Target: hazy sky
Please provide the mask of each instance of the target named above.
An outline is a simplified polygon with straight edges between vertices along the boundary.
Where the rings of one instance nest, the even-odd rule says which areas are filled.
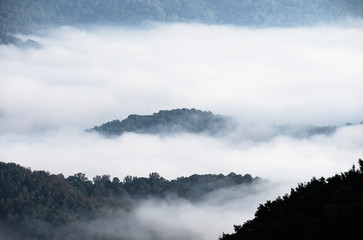
[[[286,192],[298,182],[307,181],[313,176],[328,176],[348,170],[363,154],[363,125],[338,128],[336,133],[329,136],[318,136],[302,139],[276,134],[266,141],[254,141],[254,136],[263,136],[270,131],[269,124],[307,124],[343,126],[347,122],[358,123],[363,120],[363,24],[356,23],[351,26],[325,26],[306,28],[281,28],[255,29],[226,26],[212,26],[188,24],[155,24],[141,29],[129,28],[93,27],[86,30],[66,27],[49,30],[32,37],[43,45],[42,49],[24,49],[0,45],[0,161],[15,162],[27,167],[68,175],[83,171],[91,178],[96,175],[107,174],[121,178],[127,175],[146,176],[151,172],[157,172],[168,179],[199,173],[247,173],[269,179],[276,185],[262,195],[252,194],[248,210],[239,210],[237,215],[229,214],[221,225],[221,212],[232,213],[235,208],[234,204],[227,204],[223,211],[216,205],[207,204],[203,207],[172,203],[156,208],[151,205],[164,203],[146,203],[135,211],[143,211],[145,206],[151,209],[160,209],[159,215],[167,212],[183,223],[189,208],[190,213],[206,217],[208,224],[221,226],[215,232],[230,231],[238,218],[242,224],[243,211],[250,217],[262,199]],[[85,133],[84,130],[114,119],[122,119],[131,114],[151,114],[162,109],[184,108],[207,110],[235,117],[241,122],[243,131],[233,133],[220,139],[186,134],[164,137],[145,135],[127,134],[115,139],[106,139],[98,135]],[[190,234],[201,234],[191,226],[187,224],[186,228]],[[209,234],[198,239],[211,239]],[[231,229],[223,229],[226,224]]]

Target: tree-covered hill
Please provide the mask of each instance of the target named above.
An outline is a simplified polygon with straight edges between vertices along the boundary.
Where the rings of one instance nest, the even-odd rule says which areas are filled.
[[[124,120],[114,120],[87,130],[89,132],[97,132],[106,136],[118,136],[128,132],[143,134],[158,134],[163,135],[180,133],[207,134],[211,136],[225,136],[232,133],[239,134],[243,137],[247,137],[245,131],[250,126],[245,126],[238,123],[238,120],[231,117],[227,117],[222,115],[216,115],[209,111],[203,111],[194,109],[190,109],[182,108],[184,109],[162,110],[151,115],[138,115],[134,114],[130,115]],[[333,126],[298,125],[284,124],[286,125],[271,125],[265,136],[261,136],[262,139],[269,139],[281,135],[297,138],[309,138],[318,135],[329,135],[334,134],[339,127]],[[257,140],[252,137],[251,140]]]
[[[326,179],[322,178],[318,179],[314,178],[309,182],[304,184],[299,184],[297,188],[291,190],[291,194],[279,197],[274,201],[268,201],[259,207],[255,214],[255,218],[244,223],[242,226],[238,225],[235,226],[235,233],[231,234],[223,234],[221,240],[278,239],[280,240],[287,239],[362,239],[362,233],[361,228],[363,216],[363,161],[359,160],[359,169],[353,168],[347,172]]]
[[[136,25],[149,21],[170,23],[175,22],[193,22],[209,24],[230,24],[242,26],[265,27],[289,27],[333,22],[352,17],[363,18],[363,0],[306,0],[302,1],[296,0],[261,0],[257,1],[245,0],[156,0],[152,1],[146,0],[27,0],[0,0],[0,44],[11,44],[21,47],[40,47],[40,44],[30,39],[24,41],[13,35],[19,33],[27,34],[43,28],[68,25],[77,27],[97,24],[128,25]]]
[[[156,0],[152,1],[146,0],[30,0],[1,0],[0,5],[0,32],[11,33],[21,32],[26,33],[39,26],[49,26],[111,23],[116,24],[132,24],[144,21],[175,22],[197,22],[219,24],[233,24],[247,26],[291,26],[333,21],[347,16],[358,17],[363,17],[363,2],[359,0],[306,0],[302,1],[296,0],[261,0],[257,1],[245,0]]]
[[[126,132],[130,132],[146,134],[166,134],[182,132],[193,133],[199,133],[216,134],[221,133],[233,125],[229,118],[214,114],[210,112],[193,109],[184,109],[164,110],[160,111],[151,115],[130,115],[125,119],[121,121],[119,120],[114,120],[93,128],[88,131],[95,131],[104,135],[112,136],[113,135],[121,135]]]
[[[33,171],[13,163],[0,162],[0,239],[23,240],[27,239],[38,240],[74,239],[66,237],[65,233],[74,234],[80,231],[79,224],[88,220],[103,219],[109,211],[104,210],[110,209],[121,217],[133,208],[139,201],[151,198],[181,198],[192,202],[202,200],[206,194],[219,189],[257,182],[259,178],[254,178],[247,174],[243,176],[233,173],[226,175],[219,174],[193,175],[189,177],[181,177],[174,180],[166,180],[156,173],[152,173],[147,177],[136,177],[126,176],[122,182],[115,176],[112,180],[109,175],[95,176],[91,182],[82,172],[66,178],[62,175],[54,175],[44,171]]]

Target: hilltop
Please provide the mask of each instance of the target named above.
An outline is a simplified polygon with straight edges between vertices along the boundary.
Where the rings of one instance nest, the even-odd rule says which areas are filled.
[[[264,204],[261,204],[255,214],[255,218],[246,222],[242,225],[234,225],[235,233],[231,234],[224,234],[219,240],[233,240],[266,239],[266,240],[279,239],[361,239],[361,225],[363,214],[363,162],[360,158],[359,163],[359,170],[354,167],[347,172],[341,173],[327,179],[323,178],[318,179],[314,178],[308,183],[300,184],[288,194],[273,201],[268,201]]]
[[[114,120],[95,127],[87,131],[95,131],[101,134],[109,136],[117,136],[127,132],[131,132],[143,134],[164,134],[179,133],[183,132],[188,133],[205,133],[214,135],[220,133],[232,125],[231,124],[230,119],[224,116],[216,115],[209,111],[203,111],[194,109],[190,109],[182,108],[184,109],[162,110],[151,115],[138,115],[134,114],[130,115],[125,119],[121,121],[119,120]]]
[[[193,203],[202,202],[208,194],[218,190],[232,187],[245,186],[260,182],[260,178],[247,174],[243,175],[232,173],[227,175],[217,174],[192,175],[188,177],[182,177],[172,180],[168,180],[154,172],[145,177],[126,176],[122,181],[116,177],[112,178],[108,175],[96,176],[91,181],[82,172],[66,178],[61,174],[55,175],[45,171],[33,171],[16,164],[0,162],[0,239],[26,240],[103,239],[116,239],[106,236],[88,235],[81,226],[93,220],[108,222],[110,218],[127,219],[127,214],[135,208],[140,201],[151,199],[170,199],[186,201]]]

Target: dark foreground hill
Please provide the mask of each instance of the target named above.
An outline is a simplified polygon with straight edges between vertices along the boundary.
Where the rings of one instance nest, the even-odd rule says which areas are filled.
[[[112,136],[113,135],[121,135],[126,132],[131,132],[145,134],[165,134],[185,132],[188,133],[197,133],[216,134],[221,133],[233,125],[232,124],[229,118],[219,115],[214,115],[212,112],[193,109],[184,109],[164,110],[160,111],[151,115],[135,115],[137,114],[130,115],[125,119],[121,121],[119,120],[114,120],[93,128],[88,131],[95,131],[104,135]]]
[[[353,168],[347,172],[326,179],[322,178],[318,179],[314,178],[309,182],[305,184],[299,184],[297,188],[291,190],[290,194],[278,198],[274,201],[268,201],[264,204],[259,206],[255,214],[255,218],[246,222],[242,226],[236,225],[234,234],[223,234],[220,240],[244,240],[257,239],[262,240],[277,239],[282,240],[301,239],[361,239],[363,235],[362,232],[363,210],[363,161],[359,160],[359,169]]]
[[[247,174],[245,176],[232,173],[225,175],[219,174],[193,175],[189,177],[181,177],[174,180],[167,180],[155,173],[151,173],[148,178],[126,176],[122,182],[116,177],[111,179],[109,175],[95,176],[91,182],[84,174],[80,173],[65,178],[62,174],[54,175],[44,171],[32,171],[16,164],[0,162],[0,240],[61,240],[85,239],[89,240],[100,239],[108,240],[113,238],[103,238],[87,237],[81,228],[87,221],[109,219],[111,214],[115,214],[117,218],[122,218],[140,201],[151,198],[164,199],[182,199],[192,202],[202,201],[204,196],[213,191],[224,188],[259,182],[260,178],[254,178]]]

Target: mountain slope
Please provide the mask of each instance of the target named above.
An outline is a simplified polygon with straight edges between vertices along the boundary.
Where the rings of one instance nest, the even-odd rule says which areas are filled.
[[[121,135],[126,132],[132,132],[146,134],[165,134],[185,132],[188,133],[197,133],[218,134],[230,127],[231,123],[228,118],[218,115],[214,115],[213,113],[194,109],[184,109],[165,110],[151,115],[130,115],[125,119],[121,121],[119,120],[114,120],[91,129],[88,131],[95,131],[104,135],[112,136],[113,135]]]
[[[16,164],[0,162],[0,239],[11,240],[44,240],[85,239],[89,240],[100,239],[95,236],[87,237],[82,232],[82,225],[94,220],[107,223],[107,219],[113,216],[121,219],[135,207],[140,201],[152,198],[161,199],[173,198],[193,202],[202,201],[207,194],[217,190],[260,182],[260,177],[253,178],[250,174],[242,175],[231,173],[227,175],[217,174],[194,175],[187,177],[181,177],[174,180],[167,180],[155,173],[151,173],[148,178],[126,176],[122,182],[116,177],[111,179],[109,175],[95,176],[91,182],[82,172],[66,178],[61,174],[54,175],[44,171],[32,171]],[[101,238],[105,239],[115,239],[113,238]]]
[[[246,222],[241,226],[235,226],[235,233],[231,234],[223,234],[220,240],[279,239],[360,239],[362,236],[361,229],[361,225],[363,217],[363,161],[359,160],[360,169],[356,170],[354,167],[347,172],[326,179],[322,178],[318,179],[314,178],[309,182],[305,184],[299,184],[297,188],[291,190],[290,194],[278,198],[274,201],[268,201],[259,207],[255,214],[255,218]]]
[[[149,1],[145,0],[87,0],[13,0],[1,0],[0,5],[0,32],[11,33],[21,32],[26,33],[39,26],[50,26],[111,23],[116,24],[132,24],[144,21],[173,22],[197,22],[217,24],[233,24],[247,26],[287,26],[302,25],[333,21],[347,17],[363,17],[363,2],[359,0],[310,0],[300,1],[282,0],[278,1],[272,0],[251,1],[247,0],[180,0],[176,1],[164,0]]]

